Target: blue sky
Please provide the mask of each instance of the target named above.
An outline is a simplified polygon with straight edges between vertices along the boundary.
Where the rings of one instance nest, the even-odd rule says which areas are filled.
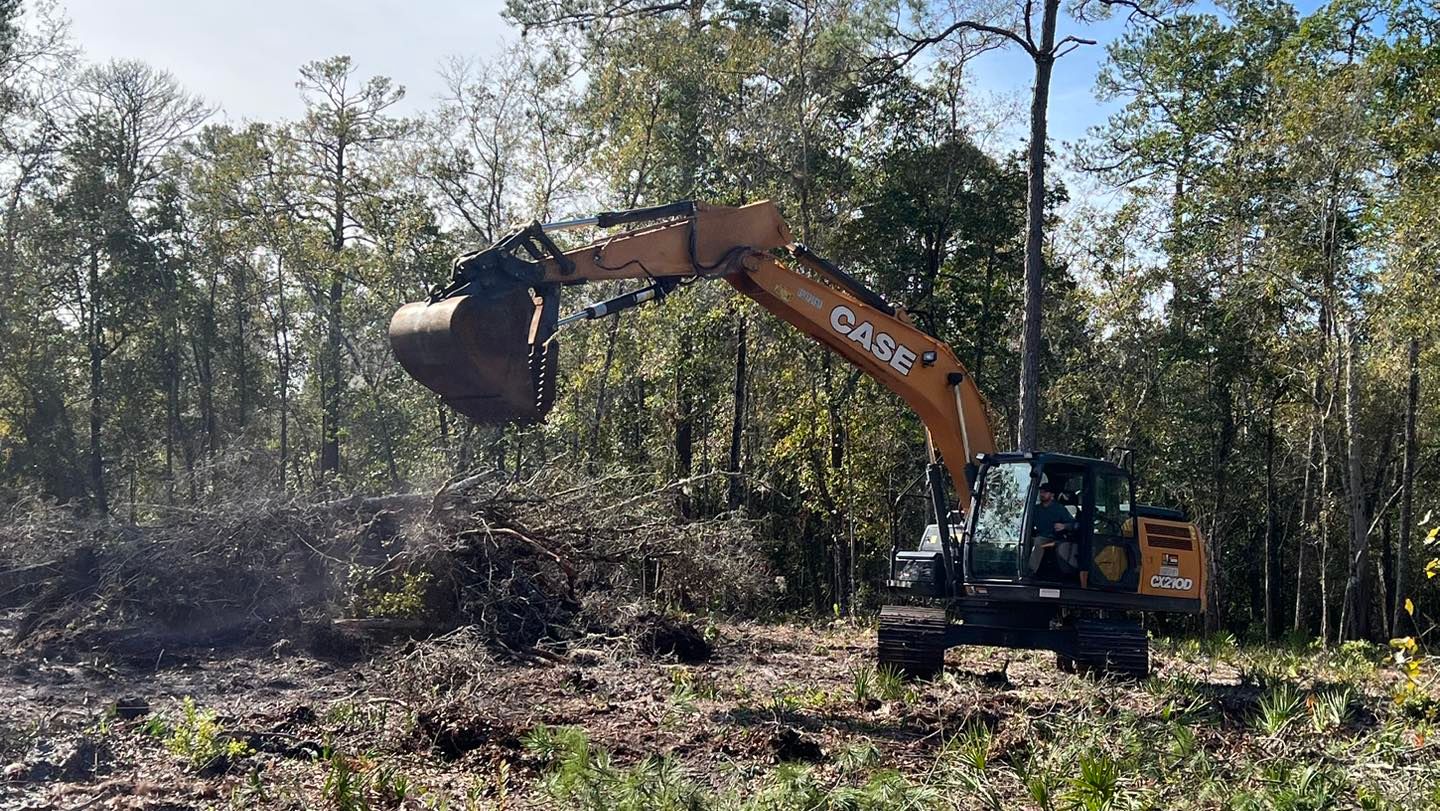
[[[454,56],[487,57],[518,37],[499,17],[504,0],[415,0],[409,3],[390,0],[61,0],[76,39],[91,59],[138,58],[173,72],[187,87],[223,109],[225,118],[267,120],[296,115],[302,107],[293,84],[302,63],[337,54],[352,55],[361,75],[386,74],[408,88],[407,112],[428,108],[443,88],[436,69],[442,59]],[[1081,47],[1056,64],[1050,107],[1051,135],[1057,142],[1072,142],[1105,118],[1106,110],[1093,97],[1094,78],[1104,57],[1104,45],[1123,29],[1123,20],[1111,20],[1084,27],[1066,18],[1059,32],[1100,40],[1098,45]],[[1034,69],[1025,55],[1013,48],[981,55],[972,63],[971,74],[979,91],[1012,95],[1023,113]],[[1023,125],[1007,136],[1000,149],[1022,147]],[[1302,10],[1312,10],[1320,0],[1299,0]]]
[[[413,3],[369,0],[62,0],[76,40],[92,59],[137,58],[171,71],[190,89],[223,108],[229,119],[270,119],[293,115],[301,108],[294,86],[298,66],[307,61],[341,53],[352,55],[362,75],[385,74],[408,87],[410,109],[423,109],[443,90],[435,69],[442,59],[452,56],[489,56],[518,37],[499,17],[504,0],[417,0]],[[1054,135],[1070,140],[1101,119],[1090,92],[1104,47],[1091,45],[1066,56],[1056,71],[1052,100]],[[1028,94],[1032,69],[1022,53],[1012,50],[986,54],[975,60],[973,74],[981,90]],[[1121,28],[1118,22],[1106,22],[1084,34],[1105,41]]]

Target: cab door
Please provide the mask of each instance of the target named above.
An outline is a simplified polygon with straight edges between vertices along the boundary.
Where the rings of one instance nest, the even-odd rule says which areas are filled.
[[[981,467],[978,497],[972,501],[970,516],[964,531],[964,572],[966,580],[1014,581],[1021,578],[1021,552],[1028,539],[1029,504],[1033,501],[1036,475],[1030,462],[1008,462]]]
[[[1140,579],[1140,554],[1134,516],[1133,486],[1129,476],[1122,471],[1092,468],[1081,528],[1088,529],[1089,542],[1086,587],[1108,591],[1133,592],[1138,590]]]

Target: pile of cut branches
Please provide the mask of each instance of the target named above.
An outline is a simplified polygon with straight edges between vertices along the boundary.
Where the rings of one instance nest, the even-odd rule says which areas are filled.
[[[187,648],[272,643],[285,639],[328,652],[357,648],[380,632],[431,635],[465,627],[499,650],[523,651],[584,632],[620,633],[621,607],[644,599],[689,608],[746,609],[767,598],[769,583],[752,522],[733,516],[704,521],[682,520],[675,503],[684,485],[645,489],[637,476],[582,481],[552,472],[521,483],[489,472],[457,478],[436,491],[313,501],[296,500],[217,504],[202,510],[167,510],[138,525],[88,518],[44,505],[13,506],[0,532],[0,575],[20,573],[24,582],[1,591],[0,607],[16,614],[10,645],[48,650],[101,650],[139,660]]]

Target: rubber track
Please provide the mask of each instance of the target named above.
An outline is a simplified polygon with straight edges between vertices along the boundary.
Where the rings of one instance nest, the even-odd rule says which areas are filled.
[[[1077,644],[1076,664],[1105,673],[1140,678],[1149,676],[1149,643],[1145,630],[1137,623],[1087,619],[1077,621],[1075,625]]]
[[[881,667],[891,667],[911,678],[929,679],[939,674],[943,667],[946,631],[948,623],[946,609],[909,606],[884,606],[881,610],[877,640],[878,660]]]

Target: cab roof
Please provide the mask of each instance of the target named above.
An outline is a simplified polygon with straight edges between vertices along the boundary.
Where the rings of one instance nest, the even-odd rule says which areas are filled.
[[[978,458],[981,464],[1007,464],[1023,462],[1042,465],[1057,464],[1088,468],[1101,472],[1130,476],[1130,472],[1116,463],[1106,460],[1059,453],[1041,452],[1023,452],[1013,451],[989,454],[980,454]]]

